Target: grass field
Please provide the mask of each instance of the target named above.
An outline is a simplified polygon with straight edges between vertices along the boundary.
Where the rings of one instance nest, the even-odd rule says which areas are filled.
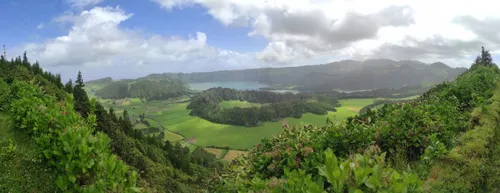
[[[144,129],[148,127],[144,124],[140,123],[139,124],[135,124],[134,127],[136,129]]]
[[[231,101],[223,101],[220,103],[219,104],[220,108],[225,109],[227,109],[237,107],[243,108],[258,107],[262,106],[264,104],[257,103],[253,103],[245,101],[233,100],[229,100]]]
[[[201,118],[189,115],[190,110],[186,109],[187,103],[180,103],[167,105],[163,107],[164,111],[160,111],[152,114],[148,114],[148,117],[159,122],[159,124],[171,131],[177,132],[183,135],[195,144],[203,146],[213,145],[220,147],[229,147],[237,149],[247,149],[258,143],[265,137],[270,137],[279,134],[282,130],[281,122],[267,122],[260,126],[254,127],[248,127],[219,124],[210,122]],[[313,124],[319,126],[325,125],[327,117],[331,117],[335,120],[343,120],[348,117],[357,114],[361,108],[373,102],[373,99],[351,99],[339,101],[343,106],[338,108],[336,112],[331,112],[327,115],[304,114],[301,119],[289,118],[285,118],[289,125],[302,125]]]
[[[130,115],[132,121],[136,120],[139,113],[146,113],[147,119],[153,127],[165,128],[166,140],[177,141],[183,139],[183,137],[174,133],[178,133],[186,137],[189,142],[200,146],[206,146],[211,145],[219,147],[229,147],[235,149],[248,149],[259,143],[264,137],[271,137],[282,132],[282,122],[267,122],[262,125],[255,127],[249,127],[229,125],[213,123],[195,116],[189,116],[190,109],[186,109],[187,102],[177,103],[181,100],[159,101],[153,101],[142,103],[137,99],[131,99],[129,103],[110,102],[103,104],[107,107],[113,107],[116,113],[121,112],[126,108]],[[286,122],[290,125],[294,125],[298,126],[312,124],[316,126],[322,126],[326,124],[326,120],[329,116],[335,120],[343,120],[350,116],[356,115],[362,107],[373,103],[373,99],[348,99],[339,101],[343,105],[337,109],[337,112],[329,112],[328,115],[316,115],[309,113],[303,115],[301,119],[293,118],[285,118]],[[225,105],[247,105],[253,103],[229,101]],[[194,147],[189,148],[194,149]]]

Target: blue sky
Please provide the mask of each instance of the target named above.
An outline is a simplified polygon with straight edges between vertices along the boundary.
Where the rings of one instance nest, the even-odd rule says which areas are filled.
[[[206,9],[200,6],[193,6],[188,9],[175,9],[167,11],[159,7],[157,3],[150,1],[124,0],[108,0],[97,4],[104,7],[109,6],[114,7],[118,6],[130,13],[135,13],[134,16],[120,24],[125,28],[132,28],[146,31],[148,33],[162,34],[162,35],[186,37],[190,34],[193,35],[200,30],[211,37],[207,43],[223,49],[233,50],[240,52],[254,52],[264,49],[268,41],[261,37],[247,37],[249,28],[245,27],[241,27],[235,28],[227,27],[211,17],[206,13]],[[65,0],[5,0],[11,2],[2,5],[4,11],[0,12],[1,18],[13,18],[0,21],[3,26],[10,26],[0,31],[0,36],[6,38],[3,44],[14,46],[20,43],[27,43],[37,41],[43,41],[45,37],[56,37],[66,34],[69,26],[60,25],[52,20],[67,11],[71,9],[71,5]],[[39,24],[43,24],[43,29],[37,29]],[[161,18],[156,21],[155,18]]]
[[[150,73],[206,71],[319,64],[346,59],[364,60],[374,58],[387,58],[397,60],[420,60],[429,63],[439,61],[455,67],[468,67],[482,45],[491,50],[495,60],[499,52],[500,30],[494,28],[500,24],[500,14],[491,6],[485,7],[476,2],[454,2],[454,8],[444,10],[439,5],[429,6],[426,2],[410,0],[385,0],[381,1],[357,0],[353,1],[307,0],[288,1],[284,0],[75,0],[3,0],[0,4],[0,26],[0,44],[6,44],[9,58],[26,50],[30,59],[39,61],[45,69],[61,74],[66,79],[74,76],[80,69],[89,80],[109,76],[116,78],[132,78],[146,75]]]

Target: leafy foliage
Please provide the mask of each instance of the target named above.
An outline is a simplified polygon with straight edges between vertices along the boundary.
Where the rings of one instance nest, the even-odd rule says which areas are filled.
[[[47,162],[59,169],[60,173],[57,179],[56,183],[61,190],[65,191],[92,192],[93,190],[104,191],[134,192],[138,190],[135,185],[136,175],[135,171],[128,171],[127,166],[123,162],[118,160],[110,154],[109,147],[110,139],[104,134],[99,132],[93,135],[95,122],[95,116],[91,115],[85,120],[80,117],[73,109],[73,105],[69,97],[64,103],[57,103],[55,98],[41,93],[36,87],[23,82],[16,81],[12,86],[10,113],[16,126],[17,127],[31,133],[40,147]]]

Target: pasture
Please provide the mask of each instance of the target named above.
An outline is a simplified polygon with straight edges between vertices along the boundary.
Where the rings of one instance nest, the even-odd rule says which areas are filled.
[[[259,126],[253,127],[249,127],[229,125],[213,123],[195,116],[189,116],[190,110],[186,108],[189,103],[178,100],[162,101],[154,101],[141,103],[139,99],[132,99],[128,102],[117,100],[103,104],[107,107],[113,107],[118,115],[126,108],[134,124],[139,113],[145,113],[147,119],[153,127],[163,128],[166,135],[165,140],[178,141],[183,141],[183,136],[191,143],[200,146],[205,146],[228,147],[241,150],[249,149],[260,142],[263,138],[275,136],[283,131],[282,126],[282,122],[266,122]],[[293,118],[286,118],[284,122],[289,124],[298,126],[312,124],[318,126],[326,125],[326,120],[329,116],[334,120],[340,121],[350,116],[356,115],[361,108],[372,103],[374,99],[347,99],[339,102],[343,105],[337,108],[337,112],[329,112],[328,115],[316,115],[309,113],[303,115],[301,119]],[[252,103],[237,101],[227,101],[225,106],[246,105],[251,105]]]

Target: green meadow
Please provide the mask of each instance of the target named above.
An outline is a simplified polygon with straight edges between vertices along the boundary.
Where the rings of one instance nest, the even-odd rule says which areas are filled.
[[[276,122],[266,122],[259,126],[253,127],[249,127],[229,125],[213,123],[195,116],[189,116],[190,110],[186,109],[188,102],[183,102],[190,99],[187,97],[174,99],[154,101],[142,101],[137,98],[131,98],[115,100],[105,99],[98,99],[104,106],[108,108],[112,107],[117,115],[121,115],[126,108],[130,118],[137,129],[143,129],[147,126],[136,122],[140,114],[144,113],[152,126],[164,129],[165,135],[165,140],[176,141],[183,143],[187,140],[190,149],[194,149],[196,145],[203,146],[229,147],[233,149],[247,149],[257,144],[265,137],[271,137],[282,132],[282,124],[285,123],[291,126],[298,126],[312,124],[318,126],[324,126],[328,117],[340,121],[350,116],[357,114],[361,108],[374,102],[374,99],[355,99],[339,100],[342,106],[338,108],[336,112],[330,112],[326,115],[317,115],[309,113],[303,115],[301,119],[293,118],[286,118],[282,121]],[[232,108],[237,107],[244,108],[261,106],[264,104],[252,103],[246,101],[232,100],[230,101],[223,101],[219,104],[221,108]],[[92,97],[94,92],[102,87],[102,85],[92,85],[86,88]]]
[[[133,99],[128,102],[121,100],[105,103],[109,107],[113,107],[116,113],[120,113],[126,108],[132,118],[137,118],[139,113],[146,113],[147,120],[155,127],[165,128],[166,140],[179,141],[186,137],[189,143],[201,146],[206,146],[229,147],[233,149],[245,149],[250,148],[261,141],[264,137],[271,137],[282,132],[282,122],[268,122],[256,127],[249,127],[229,125],[213,123],[195,116],[189,116],[190,110],[186,109],[188,102],[178,103],[175,101],[155,101],[142,103],[138,100]],[[330,117],[335,120],[343,120],[348,117],[357,114],[362,107],[373,103],[373,99],[348,99],[339,101],[343,105],[337,109],[337,112],[330,112],[326,115],[304,114],[301,119],[291,118],[286,118],[284,122],[288,123],[290,126],[294,125],[298,126],[312,124],[318,126],[326,125],[326,119]],[[224,106],[248,106],[255,104],[239,101],[226,101]],[[143,127],[139,123],[136,127]],[[175,133],[181,134],[181,136]]]

